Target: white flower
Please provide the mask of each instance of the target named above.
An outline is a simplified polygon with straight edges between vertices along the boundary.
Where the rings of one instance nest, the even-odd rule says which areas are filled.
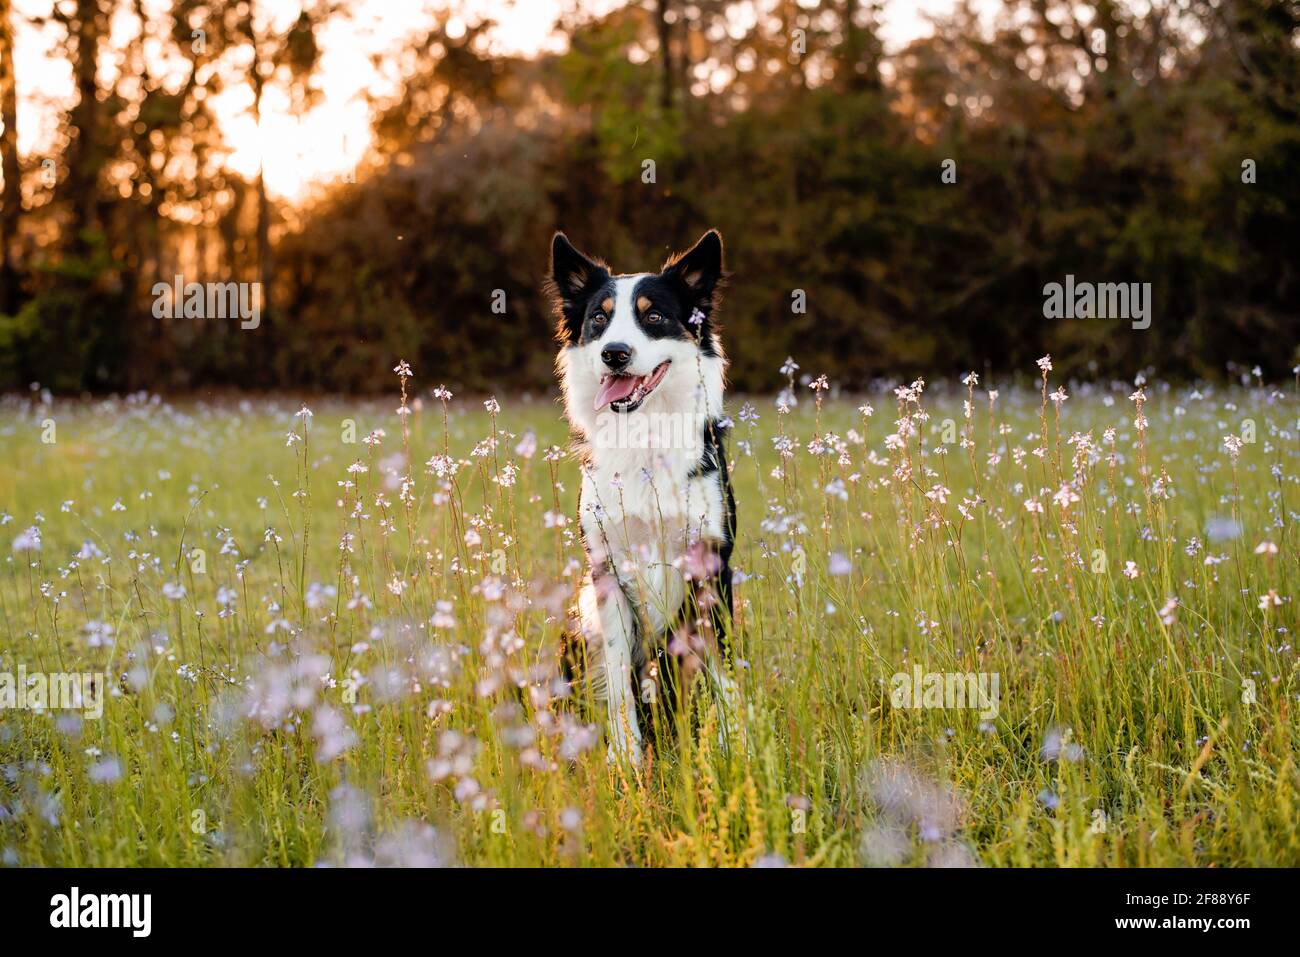
[[[1281,606],[1283,602],[1282,599],[1275,590],[1270,589],[1267,594],[1261,597],[1259,603],[1259,607],[1262,611],[1266,611],[1271,607]]]

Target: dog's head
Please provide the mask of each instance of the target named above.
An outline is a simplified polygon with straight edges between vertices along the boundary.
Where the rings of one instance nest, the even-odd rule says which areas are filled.
[[[557,364],[565,389],[566,403],[572,424],[589,433],[599,413],[626,415],[640,411],[702,411],[720,415],[724,360],[718,339],[714,313],[722,274],[722,240],[717,231],[709,230],[690,250],[669,258],[658,273],[612,274],[605,264],[578,251],[561,232],[554,235],[548,284],[558,315],[557,337],[562,345]]]

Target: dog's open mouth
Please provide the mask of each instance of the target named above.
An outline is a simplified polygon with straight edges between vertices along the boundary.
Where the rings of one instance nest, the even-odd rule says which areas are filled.
[[[594,407],[597,412],[607,405],[615,412],[628,412],[636,409],[663,379],[671,363],[665,360],[649,374],[642,376],[607,374],[602,376]]]

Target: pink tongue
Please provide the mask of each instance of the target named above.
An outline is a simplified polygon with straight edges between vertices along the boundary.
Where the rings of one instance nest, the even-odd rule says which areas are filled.
[[[641,377],[629,376],[609,376],[602,380],[601,386],[595,400],[595,410],[599,411],[611,402],[623,399],[630,395],[635,389]]]

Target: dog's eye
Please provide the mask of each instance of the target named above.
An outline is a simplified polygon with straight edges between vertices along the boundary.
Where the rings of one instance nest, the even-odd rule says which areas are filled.
[[[644,318],[644,321],[649,324],[656,325],[661,323],[664,321],[664,317],[660,313],[652,311],[646,314]]]
[[[602,325],[608,321],[607,315],[601,311],[592,314],[591,321],[595,324]]]

